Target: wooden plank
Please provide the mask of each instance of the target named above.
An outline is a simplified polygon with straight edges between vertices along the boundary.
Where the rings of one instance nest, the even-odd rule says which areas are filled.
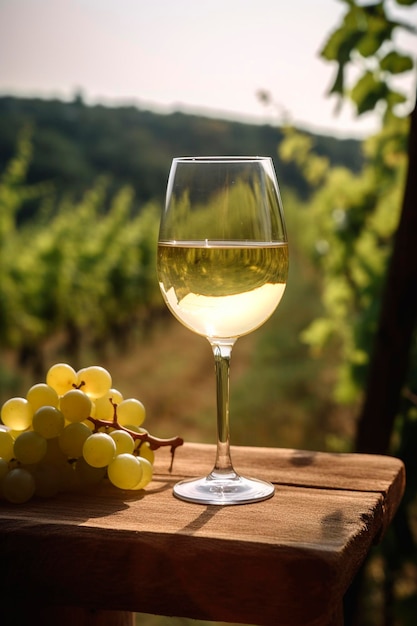
[[[345,455],[307,454],[271,449],[235,449],[234,455],[238,469],[276,482],[276,495],[271,499],[257,504],[228,507],[204,506],[185,503],[172,497],[172,487],[178,477],[205,473],[214,459],[214,447],[190,444],[177,453],[173,477],[166,472],[168,456],[159,455],[158,472],[148,490],[139,494],[118,492],[105,488],[91,495],[68,494],[43,502],[35,500],[23,506],[15,507],[4,505],[0,508],[0,549],[4,565],[0,570],[0,584],[6,598],[15,588],[22,592],[21,575],[24,570],[24,593],[36,595],[45,585],[55,603],[105,609],[134,611],[254,624],[276,625],[278,615],[281,626],[317,626],[331,622],[333,608],[341,605],[343,594],[372,544],[389,521],[401,497],[404,481],[403,465],[396,459]],[[364,492],[359,487],[368,465],[368,481]]]
[[[277,448],[249,448],[243,447],[232,447],[232,457],[236,470],[241,473],[256,472],[261,477],[277,484],[287,484],[318,487],[347,489],[361,491],[383,491],[391,488],[393,478],[396,478],[401,462],[396,458],[371,454],[353,454],[329,453],[291,449],[280,449],[277,455]],[[179,448],[175,459],[173,476],[190,476],[203,474],[211,470],[214,460],[214,452],[213,447],[203,444],[192,443]],[[158,451],[157,465],[159,473],[164,473],[169,464],[167,450]]]
[[[236,470],[243,474],[254,475],[276,484],[281,484],[340,489],[365,492],[380,492],[386,500],[385,506],[393,510],[387,510],[381,530],[381,537],[389,525],[403,495],[405,484],[405,471],[402,462],[398,459],[382,455],[327,453],[294,449],[279,449],[279,455],[275,448],[256,448],[255,454],[248,447],[233,447],[232,457]],[[179,479],[196,475],[205,475],[212,468],[214,452],[212,448],[204,444],[192,444],[179,449],[175,464],[173,476]],[[164,449],[158,457],[158,470],[162,475],[169,464],[168,451]]]

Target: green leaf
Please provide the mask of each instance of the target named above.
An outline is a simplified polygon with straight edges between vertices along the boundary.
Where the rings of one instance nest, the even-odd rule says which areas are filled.
[[[407,98],[403,93],[390,90],[388,94],[387,95],[386,99],[389,105],[392,107],[398,104],[402,104],[406,102]]]
[[[366,35],[358,42],[357,49],[362,56],[367,58],[374,55],[377,52],[384,40],[384,38],[378,35],[372,34],[371,32]]]
[[[377,14],[378,15],[366,15],[366,32],[360,41],[358,42],[357,49],[360,54],[365,57],[369,57],[375,54],[385,42],[390,40],[392,36],[392,33],[397,23],[392,22]]]
[[[356,105],[358,116],[374,109],[379,100],[387,98],[388,88],[386,84],[376,79],[372,72],[368,71],[361,77],[353,88],[350,95],[352,100]]]
[[[391,120],[397,117],[397,112],[395,111],[395,107],[406,102],[407,98],[403,93],[395,91],[389,90],[386,97],[386,102],[387,106],[383,118],[385,124],[389,124]]]
[[[360,30],[353,30],[351,26],[344,25],[333,32],[323,48],[320,55],[327,60],[337,61],[339,65],[335,80],[328,94],[335,94],[344,95],[344,70],[345,66],[350,60],[351,53],[355,48],[358,42],[362,38],[363,34]]]
[[[315,347],[323,347],[330,339],[335,329],[333,320],[321,317],[323,318],[317,318],[305,329],[300,334],[300,338],[302,342]]]
[[[352,4],[350,9],[345,15],[343,20],[345,27],[351,30],[359,30],[362,32],[366,32],[366,18],[364,10],[362,7],[356,6],[356,4]]]
[[[340,63],[346,62],[350,60],[350,55],[352,51],[356,46],[358,41],[362,38],[363,34],[361,31],[343,26],[332,33],[320,53],[322,57],[328,60],[334,60]]]
[[[320,56],[330,61],[338,60],[339,49],[344,38],[344,30],[342,26],[332,33],[328,39],[320,52]]]
[[[331,94],[338,94],[343,95],[344,93],[344,70],[345,64],[340,63],[338,69],[335,80],[333,84],[328,93]]]
[[[411,6],[415,4],[417,4],[417,0],[396,0],[397,4],[407,6]]]
[[[395,51],[390,51],[385,57],[381,59],[380,64],[381,70],[390,72],[392,74],[398,74],[409,71],[413,68],[413,61],[411,57],[406,55],[401,54]]]
[[[382,18],[385,22],[386,18],[386,14],[384,8],[385,0],[380,0],[380,2],[368,4],[361,7],[365,14],[369,16],[377,17]]]

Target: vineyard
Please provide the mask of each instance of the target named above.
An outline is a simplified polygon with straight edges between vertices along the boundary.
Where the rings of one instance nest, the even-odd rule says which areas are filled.
[[[81,347],[92,346],[97,347],[115,339],[123,344],[139,321],[144,324],[155,308],[161,305],[155,270],[156,241],[160,208],[150,202],[139,210],[134,201],[133,191],[128,187],[121,188],[114,196],[109,197],[105,179],[99,179],[77,203],[63,198],[56,209],[53,205],[46,185],[27,186],[26,175],[31,155],[31,143],[27,134],[22,133],[16,156],[11,160],[0,179],[0,202],[1,206],[0,241],[2,275],[0,287],[0,341],[3,349],[12,349],[18,356],[18,364],[32,367],[33,374],[44,370],[42,347],[47,338],[59,334],[65,351],[75,363],[79,360]],[[36,197],[39,201],[39,209],[33,218],[20,225],[17,220],[25,200]]]

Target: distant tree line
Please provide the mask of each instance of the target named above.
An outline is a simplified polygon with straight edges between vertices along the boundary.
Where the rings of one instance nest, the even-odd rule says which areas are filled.
[[[31,127],[33,152],[26,180],[28,184],[49,182],[58,198],[68,194],[78,200],[98,176],[106,175],[114,192],[127,184],[133,188],[137,199],[141,204],[157,199],[162,199],[165,193],[167,176],[172,158],[176,156],[226,154],[230,155],[263,154],[273,157],[281,185],[295,190],[304,198],[311,192],[308,183],[293,163],[281,159],[277,149],[283,138],[283,130],[275,126],[248,124],[179,113],[159,114],[129,106],[113,108],[100,105],[87,106],[79,96],[71,102],[55,100],[29,99],[5,96],[0,98],[0,172],[15,154],[19,133],[23,127]],[[342,140],[327,136],[310,134],[316,153],[327,157],[331,165],[341,165],[352,171],[359,171],[363,164],[361,142],[350,139]],[[31,213],[30,203],[25,205],[25,211]]]

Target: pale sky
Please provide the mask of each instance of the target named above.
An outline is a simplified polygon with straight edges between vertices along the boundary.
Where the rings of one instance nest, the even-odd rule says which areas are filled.
[[[71,99],[76,91],[81,91],[87,103],[131,104],[164,112],[180,110],[256,122],[281,123],[285,112],[293,123],[313,130],[347,136],[363,136],[377,129],[377,121],[370,114],[359,120],[347,104],[340,115],[335,115],[335,100],[325,96],[334,76],[335,66],[320,59],[319,51],[327,37],[340,21],[346,6],[341,0],[0,0],[0,95],[10,94]],[[256,95],[259,88],[270,92],[278,106],[274,109],[263,108]],[[409,36],[399,40],[404,49],[417,55],[417,38]],[[403,86],[412,97],[415,77],[410,74]],[[400,15],[417,19],[417,8],[400,10]]]

